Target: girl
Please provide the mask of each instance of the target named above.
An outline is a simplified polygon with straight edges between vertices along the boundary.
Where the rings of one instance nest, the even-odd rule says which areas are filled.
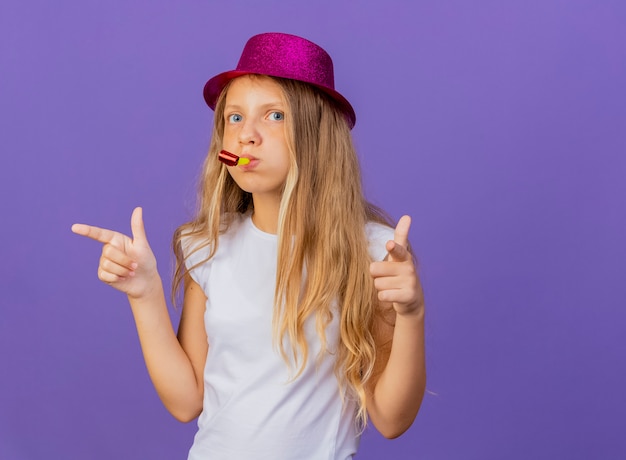
[[[199,416],[198,428],[188,459],[349,459],[356,453],[360,434],[368,418],[386,438],[397,437],[410,427],[419,409],[425,388],[424,336],[424,305],[422,291],[407,241],[410,219],[405,215],[393,230],[375,207],[365,201],[361,189],[359,168],[350,133],[356,119],[350,103],[334,89],[332,60],[324,50],[305,39],[291,35],[273,33],[257,35],[247,42],[236,70],[220,74],[206,82],[204,97],[216,114],[210,148],[203,170],[197,216],[177,230],[173,240],[177,263],[173,289],[184,286],[183,306],[177,337],[171,325],[160,276],[144,230],[141,207],[134,210],[131,220],[132,238],[110,230],[75,223],[72,231],[104,243],[98,273],[100,279],[128,295],[149,374],[164,405],[178,420],[189,421]],[[235,154],[230,167],[220,162],[222,150]]]

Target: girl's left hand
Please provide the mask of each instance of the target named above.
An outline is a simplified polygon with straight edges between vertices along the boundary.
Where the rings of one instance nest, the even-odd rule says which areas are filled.
[[[378,299],[382,302],[391,302],[396,312],[401,315],[420,313],[424,307],[423,291],[412,256],[408,250],[408,236],[412,218],[406,215],[399,220],[394,233],[394,240],[387,241],[386,248],[389,255],[382,261],[373,262],[370,266],[370,272],[374,280],[375,287],[378,291]]]

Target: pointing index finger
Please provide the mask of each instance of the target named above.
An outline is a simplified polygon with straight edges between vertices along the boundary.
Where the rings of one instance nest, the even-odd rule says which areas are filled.
[[[72,232],[82,236],[85,236],[92,239],[102,243],[110,243],[118,233],[110,230],[88,225],[82,224],[74,224],[71,228]]]

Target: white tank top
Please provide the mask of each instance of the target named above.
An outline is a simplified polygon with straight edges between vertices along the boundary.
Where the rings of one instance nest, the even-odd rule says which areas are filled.
[[[326,330],[328,351],[318,360],[321,345],[315,327],[315,317],[310,317],[304,326],[309,346],[309,357],[302,374],[292,381],[292,372],[272,343],[272,322],[277,253],[277,236],[265,233],[255,227],[249,215],[237,217],[226,234],[220,236],[218,249],[213,258],[192,270],[190,275],[202,288],[208,299],[204,319],[209,346],[204,373],[204,391],[203,410],[198,420],[198,428],[188,460],[322,460],[349,460],[357,451],[359,439],[355,418],[355,401],[348,399],[342,404],[339,386],[334,371],[334,354],[339,340],[338,313]],[[385,242],[393,237],[393,229],[376,224],[368,224],[367,230],[372,257],[379,261],[386,255]],[[209,251],[205,248],[192,255],[187,261],[188,268],[204,259]],[[193,243],[185,239],[182,245],[188,252]]]

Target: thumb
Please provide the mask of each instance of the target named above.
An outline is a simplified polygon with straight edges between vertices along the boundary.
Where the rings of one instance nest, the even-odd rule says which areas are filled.
[[[408,259],[408,236],[411,223],[411,217],[405,214],[398,222],[394,232],[394,240],[387,243],[387,248],[390,259],[394,261],[402,261]]]
[[[404,215],[398,222],[394,232],[394,241],[405,248],[409,247],[408,246],[408,239],[409,231],[411,224],[411,219],[409,215]]]
[[[134,209],[131,218],[131,229],[133,238],[133,242],[147,242],[147,237],[145,231],[142,215],[142,207],[138,207]]]

